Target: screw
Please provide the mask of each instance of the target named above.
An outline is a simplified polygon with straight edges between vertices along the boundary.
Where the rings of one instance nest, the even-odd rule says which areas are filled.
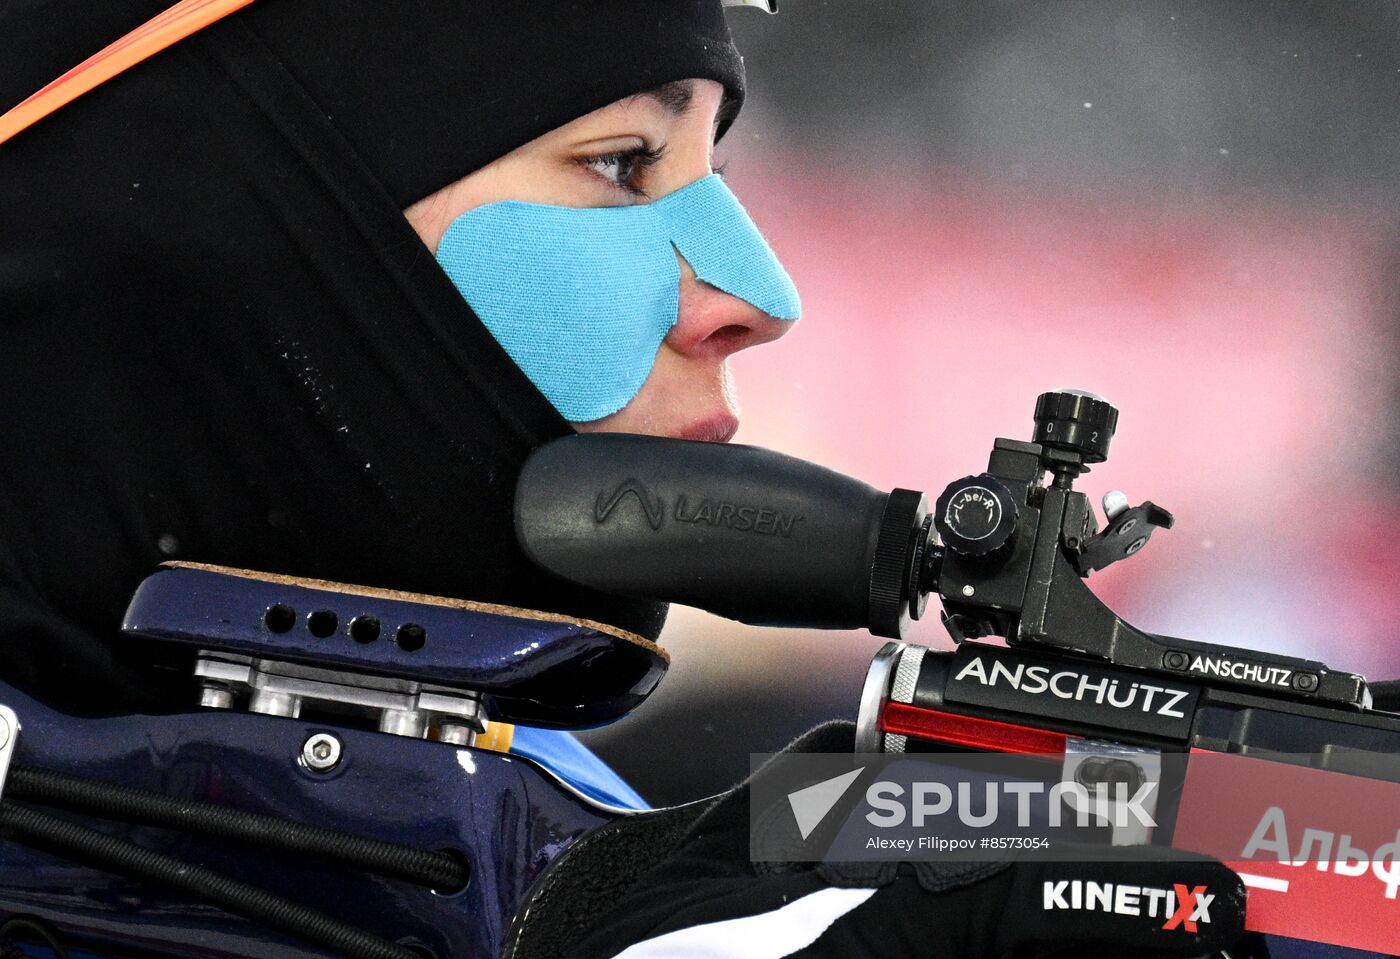
[[[340,761],[342,749],[340,741],[335,737],[327,733],[317,733],[308,738],[303,746],[300,759],[303,765],[312,770],[323,772],[333,769]]]
[[[1133,529],[1134,529],[1137,524],[1137,518],[1131,518],[1125,522],[1118,532],[1118,535],[1125,535]]]
[[[962,587],[961,593],[965,597],[972,597],[975,593],[975,588],[971,585],[966,585]]]
[[[1186,668],[1188,661],[1188,657],[1185,653],[1178,651],[1168,651],[1164,657],[1164,666],[1170,669],[1181,670]]]
[[[1318,685],[1318,676],[1310,673],[1299,673],[1294,676],[1292,683],[1296,689],[1307,692],[1315,690]]]
[[[1126,556],[1133,555],[1143,547],[1147,541],[1147,537],[1142,537],[1136,540],[1135,540],[1126,548],[1125,553]]]

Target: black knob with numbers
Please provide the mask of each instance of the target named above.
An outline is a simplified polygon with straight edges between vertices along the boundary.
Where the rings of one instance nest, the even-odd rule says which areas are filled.
[[[1034,441],[1045,446],[1081,453],[1085,464],[1104,463],[1117,424],[1118,410],[1097,394],[1074,390],[1057,390],[1044,393],[1038,397],[1034,414],[1035,426]]]

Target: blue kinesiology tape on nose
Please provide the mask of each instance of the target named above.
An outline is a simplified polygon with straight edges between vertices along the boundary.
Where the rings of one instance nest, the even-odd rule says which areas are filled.
[[[719,177],[712,174],[651,203],[626,207],[580,209],[507,201],[481,206],[458,217],[445,232],[437,253],[439,263],[478,316],[523,371],[567,420],[586,423],[622,409],[637,393],[650,372],[663,339],[678,318],[680,272],[677,251],[700,279],[782,320],[796,321],[801,303],[793,283],[738,200]]]

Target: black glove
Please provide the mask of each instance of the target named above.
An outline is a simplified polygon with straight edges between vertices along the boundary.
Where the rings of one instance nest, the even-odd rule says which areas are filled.
[[[1243,934],[1245,891],[1238,877],[1216,860],[1165,850],[1095,848],[1092,861],[1053,861],[1025,856],[994,862],[754,863],[750,857],[749,782],[711,804],[674,848],[636,881],[568,954],[591,959],[664,957],[907,957],[1005,957],[1027,959],[1059,955],[1197,957],[1234,944]],[[792,747],[810,753],[850,751],[849,725],[818,728]]]

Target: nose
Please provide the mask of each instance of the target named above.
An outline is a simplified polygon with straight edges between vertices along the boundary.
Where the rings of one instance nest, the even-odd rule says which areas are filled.
[[[791,322],[775,318],[749,303],[698,279],[688,263],[678,255],[682,275],[680,283],[678,319],[665,338],[665,343],[677,352],[693,358],[721,360],[738,351],[778,339],[792,326]]]

